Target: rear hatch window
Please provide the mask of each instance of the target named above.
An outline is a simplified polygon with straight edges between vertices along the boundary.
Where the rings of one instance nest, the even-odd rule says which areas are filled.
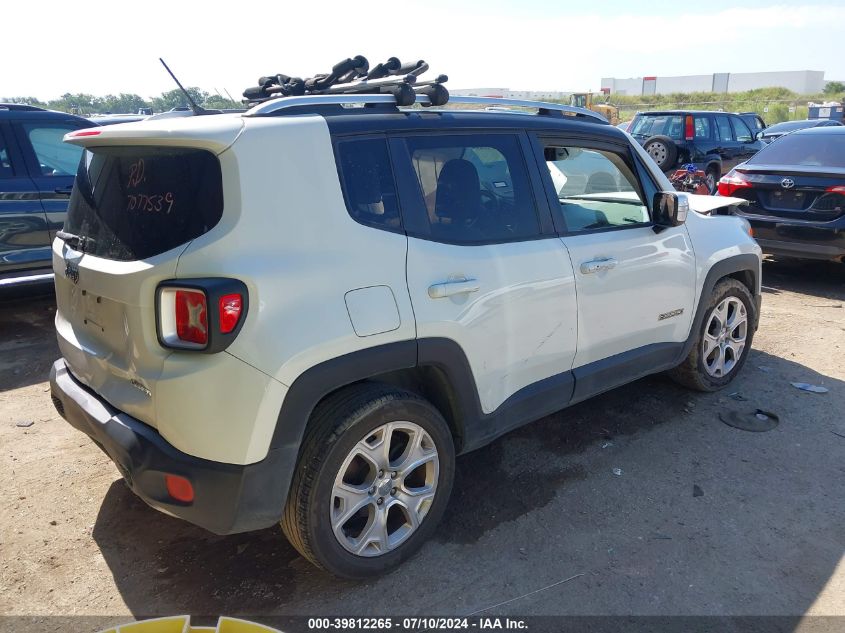
[[[845,134],[827,134],[803,133],[788,135],[769,145],[749,159],[748,164],[755,164],[808,167],[820,167],[819,171],[823,172],[825,168],[845,168]]]
[[[181,245],[207,232],[219,222],[223,208],[222,181],[219,160],[210,152],[197,149],[135,146],[86,149],[82,155],[64,229],[66,233],[79,238],[75,247],[86,253],[111,260],[130,261],[152,257]]]
[[[639,114],[635,118],[630,127],[629,132],[633,136],[641,138],[646,138],[657,135],[664,135],[677,140],[682,139],[683,129],[683,117],[679,115],[653,114]]]

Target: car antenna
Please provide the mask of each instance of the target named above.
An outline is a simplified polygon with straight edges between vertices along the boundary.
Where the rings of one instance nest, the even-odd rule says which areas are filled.
[[[190,104],[191,108],[195,115],[201,115],[208,114],[211,113],[198,105],[197,105],[188,92],[179,81],[171,70],[162,58],[159,58],[161,63],[183,93]]]

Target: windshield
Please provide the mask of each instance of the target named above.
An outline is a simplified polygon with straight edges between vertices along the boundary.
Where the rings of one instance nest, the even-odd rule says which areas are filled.
[[[79,238],[80,250],[103,258],[126,261],[148,258],[176,247],[209,231],[221,219],[223,204],[220,164],[215,155],[203,150],[180,148],[138,147],[86,149],[81,158],[64,228],[65,232]]]
[[[748,164],[832,167],[839,168],[845,168],[845,134],[818,133],[814,131],[809,133],[799,133],[786,135],[766,147],[749,159]]]
[[[789,121],[775,124],[766,128],[765,133],[782,133],[815,126],[817,123],[814,121]]]

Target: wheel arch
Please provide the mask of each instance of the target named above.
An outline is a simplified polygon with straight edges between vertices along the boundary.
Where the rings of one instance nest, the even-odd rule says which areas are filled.
[[[755,301],[755,309],[753,326],[756,331],[759,322],[761,298],[761,275],[760,258],[754,253],[743,253],[720,260],[714,263],[707,273],[703,282],[696,309],[687,341],[678,360],[679,364],[688,355],[697,338],[697,334],[702,324],[705,315],[707,303],[715,287],[722,279],[731,278],[738,280],[747,287]]]

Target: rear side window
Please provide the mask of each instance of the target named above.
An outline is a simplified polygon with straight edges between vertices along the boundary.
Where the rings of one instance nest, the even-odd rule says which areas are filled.
[[[727,116],[717,116],[716,118],[717,134],[718,140],[725,141],[733,141],[733,133],[731,129],[730,122]]]
[[[63,143],[64,134],[78,130],[79,126],[63,124],[23,123],[22,128],[35,154],[38,163],[39,175],[46,176],[72,176],[76,171],[82,150],[79,146]]]
[[[698,139],[711,139],[711,126],[709,117],[703,116],[696,116],[694,119],[694,136]]]
[[[84,238],[82,248],[85,252],[104,258],[123,261],[144,259],[167,251],[206,233],[218,223],[222,215],[223,199],[220,164],[215,155],[204,150],[181,148],[97,148],[85,151],[79,164],[75,186],[70,199],[65,231]]]
[[[386,139],[355,139],[339,141],[337,145],[337,156],[343,191],[348,212],[353,218],[361,223],[382,228],[400,230],[401,224],[397,196]]]
[[[9,178],[14,177],[14,173],[2,130],[0,130],[0,178]]]
[[[424,228],[424,236],[440,241],[459,243],[482,243],[514,241],[538,236],[540,231],[538,217],[522,152],[517,137],[503,134],[470,134],[407,138],[406,143],[423,203],[417,207],[424,210],[425,218],[417,223]]]
[[[647,115],[640,114],[635,119],[630,129],[630,133],[635,136],[649,137],[656,135],[664,135],[677,140],[683,139],[683,117],[680,115]]]

